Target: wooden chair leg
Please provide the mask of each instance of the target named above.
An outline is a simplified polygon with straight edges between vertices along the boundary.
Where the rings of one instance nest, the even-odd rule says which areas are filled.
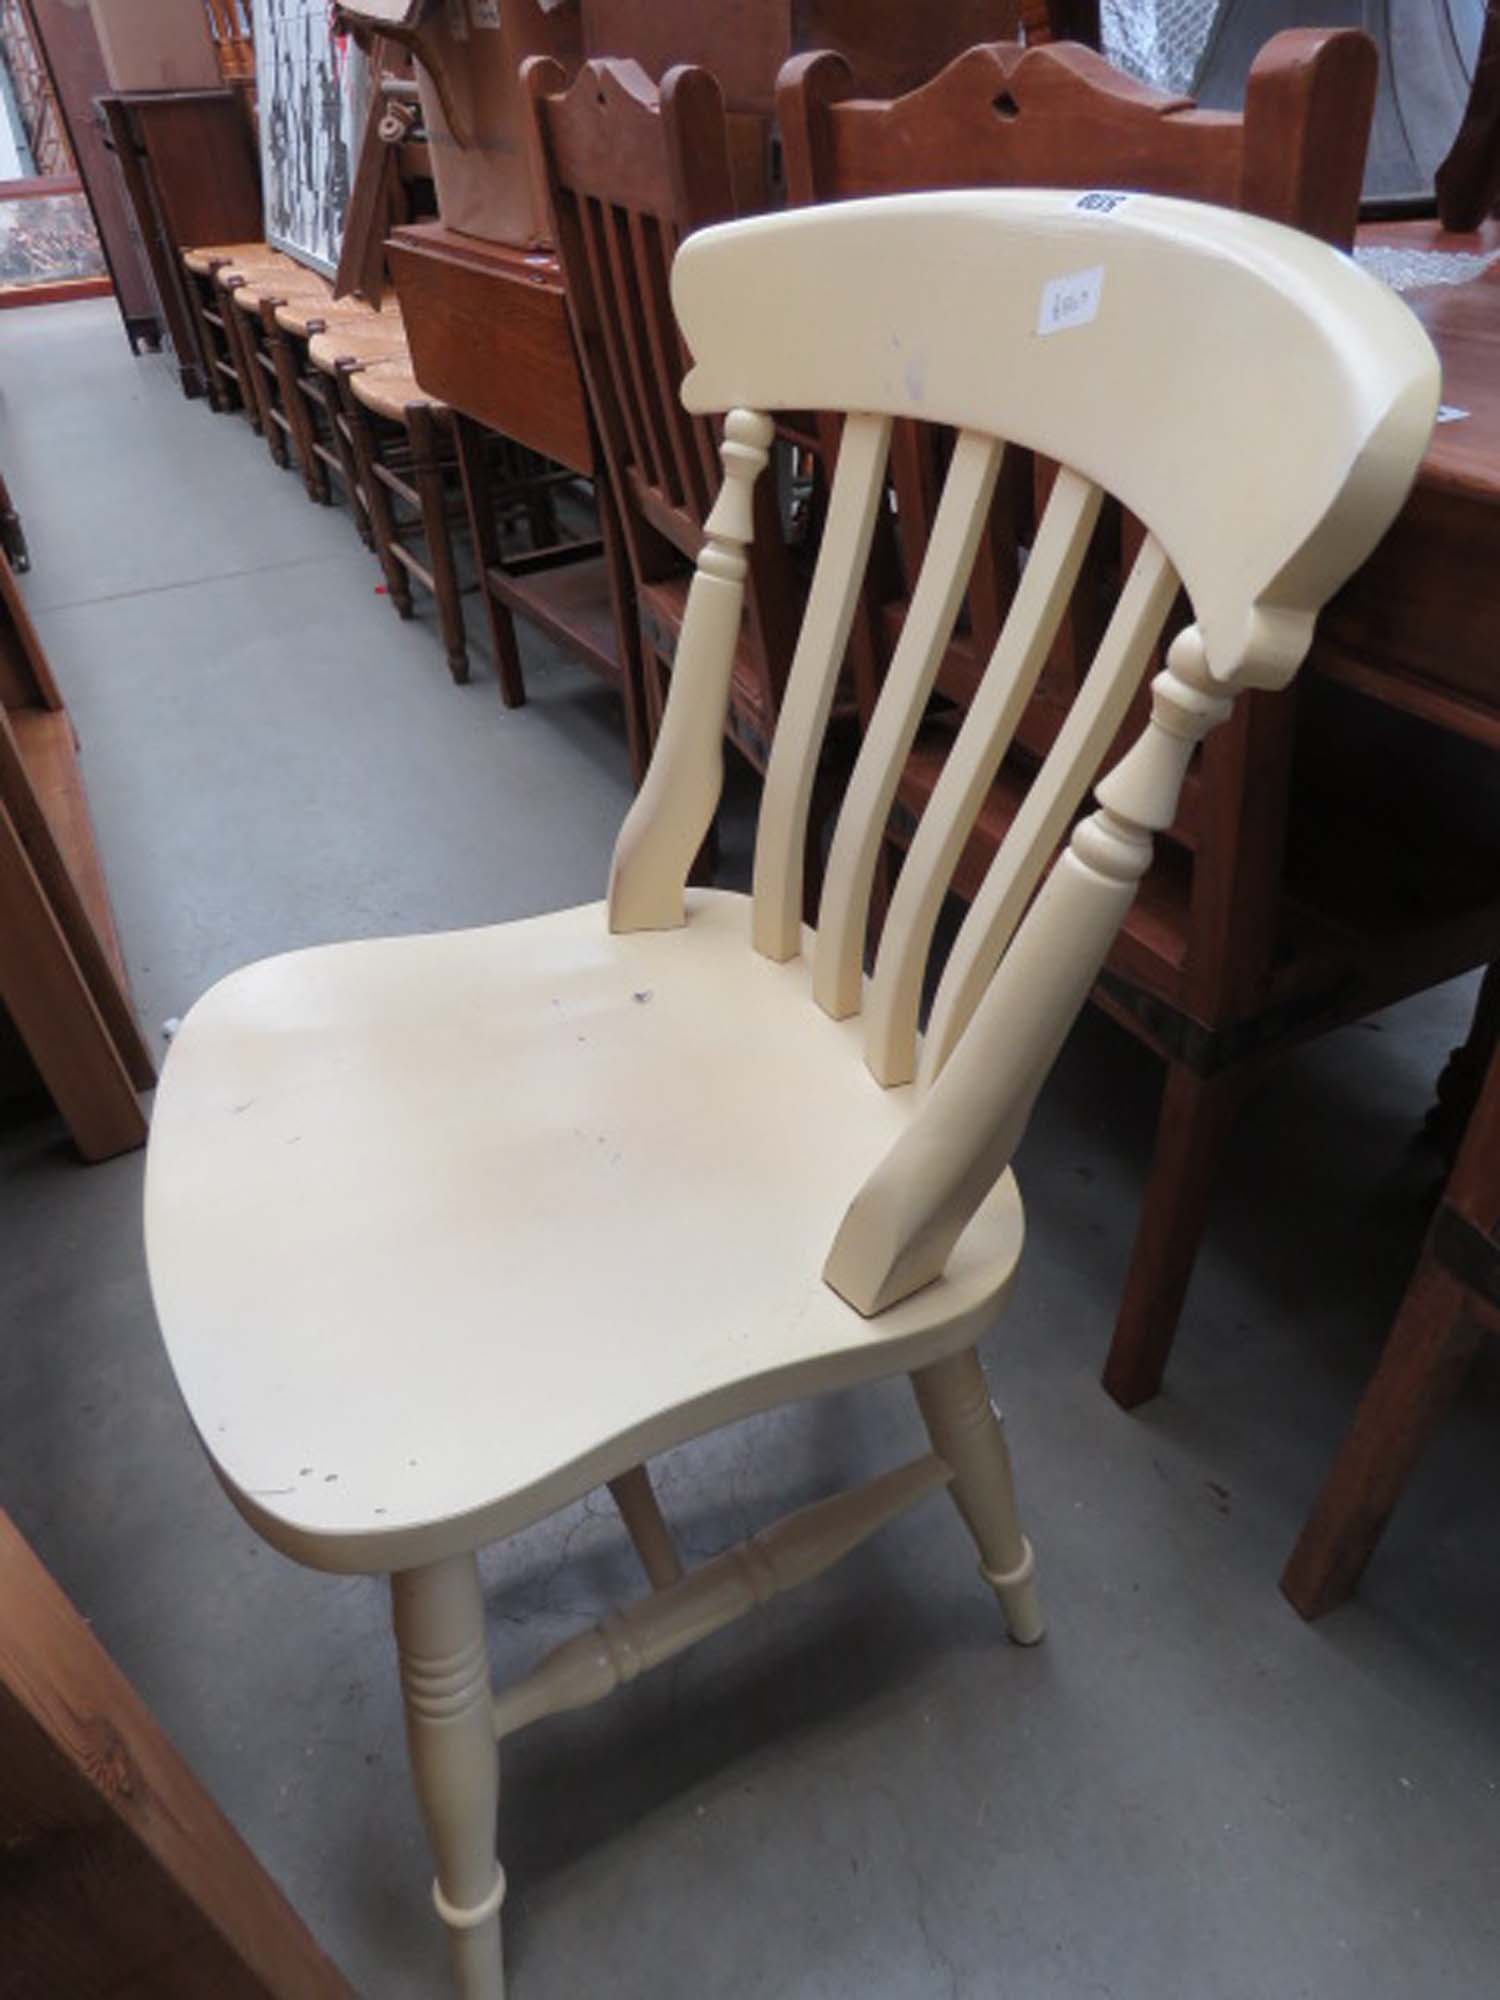
[[[320,390],[304,389],[302,393],[310,414],[310,421],[316,424],[319,418],[314,414],[313,397],[317,394],[316,408],[327,428],[331,447],[338,461],[342,483],[358,535],[365,546],[373,551],[376,545],[369,507],[360,470],[355,458],[349,426],[343,414],[337,385],[323,376]],[[310,370],[314,366],[304,354],[302,358],[304,368]]]
[[[1486,1331],[1483,1313],[1463,1284],[1425,1246],[1418,1269],[1403,1299],[1378,1366],[1282,1576],[1281,1589],[1303,1618],[1316,1619],[1345,1600],[1355,1589],[1420,1454],[1455,1393]]]
[[[327,506],[331,498],[326,468],[315,452],[312,424],[300,385],[292,347],[285,332],[275,319],[276,306],[284,301],[263,299],[260,311],[261,335],[274,367],[283,411],[291,428],[292,442],[309,500]]]
[[[609,1482],[609,1490],[622,1517],[646,1574],[654,1589],[663,1590],[682,1579],[683,1567],[670,1531],[662,1515],[646,1466],[640,1465]]]
[[[188,304],[189,314],[203,359],[203,375],[205,391],[210,407],[215,413],[223,413],[229,406],[225,391],[224,379],[217,365],[218,347],[213,328],[205,317],[203,296],[198,275],[184,266],[182,270],[183,292]]]
[[[526,697],[523,671],[512,614],[494,595],[489,584],[489,571],[500,563],[500,549],[495,523],[493,488],[486,460],[483,428],[473,420],[457,412],[453,413],[454,435],[470,530],[480,575],[480,585],[487,616],[502,702],[508,709],[524,705]]]
[[[263,431],[262,404],[255,387],[256,366],[247,352],[247,346],[232,295],[245,281],[234,274],[226,276],[216,274],[214,278],[225,341],[238,383],[241,408],[258,435]]]
[[[377,473],[378,450],[366,412],[354,396],[348,378],[359,363],[339,361],[335,378],[338,401],[355,461],[359,484],[369,511],[375,550],[381,565],[389,597],[400,618],[409,619],[414,614],[410,582],[400,562],[391,553],[398,537],[389,493]]]
[[[997,1594],[1012,1640],[1026,1646],[1040,1641],[1045,1630],[1036,1589],[1034,1551],[1020,1528],[1009,1453],[999,1413],[991,1401],[980,1358],[972,1348],[912,1374],[912,1385],[935,1452],[954,1471],[953,1496],[979,1551],[981,1573]]]
[[[1452,1051],[1436,1086],[1436,1101],[1427,1114],[1426,1131],[1451,1162],[1457,1155],[1500,1036],[1500,964],[1491,964],[1482,981],[1470,1029],[1464,1043]]]
[[[241,374],[242,385],[248,379],[250,399],[258,417],[257,428],[264,439],[273,462],[283,471],[290,467],[290,453],[285,435],[272,414],[272,399],[266,372],[260,362],[258,341],[259,319],[254,320],[233,303],[232,297],[226,299],[226,320],[233,329],[242,363]],[[225,280],[225,291],[231,294],[241,288],[246,281],[240,275]]]
[[[465,1554],[391,1576],[391,1590],[409,1749],[415,1785],[435,1858],[434,1902],[447,1930],[461,2000],[503,2000],[504,1985],[499,1912],[507,1884],[495,1856],[499,1769],[482,1595],[476,1558]]]
[[[412,474],[419,501],[423,534],[427,547],[433,586],[450,673],[455,683],[462,684],[470,679],[467,644],[440,458],[438,422],[430,405],[417,403],[407,405],[406,421],[412,449]]]
[[[1151,1169],[1117,1323],[1103,1374],[1104,1387],[1127,1410],[1150,1398],[1159,1390],[1206,1221],[1220,1158],[1255,1073],[1248,1064],[1209,1078],[1175,1062],[1168,1069]]]

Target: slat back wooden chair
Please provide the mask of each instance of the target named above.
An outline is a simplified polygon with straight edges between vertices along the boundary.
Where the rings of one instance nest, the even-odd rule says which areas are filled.
[[[1106,214],[1063,192],[917,196],[796,212],[698,233],[677,254],[671,296],[694,366],[682,393],[694,418],[723,417],[723,483],[705,524],[655,756],[617,841],[607,903],[470,932],[296,952],[233,975],[193,1008],[173,1042],[157,1101],[146,1184],[148,1261],[163,1333],[193,1421],[235,1505],[278,1548],[330,1572],[389,1573],[415,1777],[437,1858],[437,1901],[467,2000],[501,1994],[496,1737],[594,1700],[841,1556],[901,1507],[950,1485],[1016,1640],[1037,1640],[1042,1624],[1001,1432],[975,1351],[1013,1281],[1022,1217],[1009,1162],[1041,1083],[1135,895],[1199,739],[1227,719],[1239,691],[1287,683],[1308,646],[1318,608],[1388,526],[1415,472],[1438,401],[1436,357],[1407,308],[1351,264],[1305,236],[1199,205],[1136,196]],[[651,1491],[648,1458],[715,1426],[818,1392],[909,1372],[932,1449],[685,1574]],[[751,895],[684,887],[717,803],[756,512],[777,410],[846,413],[823,542],[769,760]],[[1083,690],[948,964],[913,1084],[882,1085],[912,1054],[902,1001],[928,948],[931,912],[1061,613],[1085,520],[1109,490],[1148,527]],[[970,566],[1008,439],[1063,467],[993,660],[906,865],[872,981],[862,979],[863,916],[889,805]],[[815,936],[800,921],[811,794],[884,481],[892,421],[945,421],[959,433],[901,655],[888,673],[838,819]],[[476,1549],[609,1482],[655,1592],[493,1693]],[[1155,686],[1150,720],[1048,872],[1181,586],[1194,610]]]
[[[274,463],[299,472],[310,499],[327,505],[330,496],[324,464],[314,450],[311,420],[299,383],[296,351],[277,315],[292,304],[311,314],[329,311],[333,300],[330,285],[320,274],[297,266],[289,270],[251,266],[220,273],[220,287],[249,367],[263,432]]]
[[[249,0],[204,0],[220,73],[226,83],[253,87],[255,76],[255,58],[253,32],[253,11]]]
[[[649,705],[654,717],[680,630],[691,566],[701,546],[713,494],[716,439],[713,424],[683,411],[678,393],[687,362],[668,304],[668,273],[678,245],[693,231],[736,213],[728,133],[719,85],[704,68],[670,70],[658,88],[634,61],[597,60],[583,64],[569,88],[561,65],[539,56],[523,66],[545,168],[568,304],[608,472],[619,501],[624,538],[636,587]],[[747,584],[748,613],[735,669],[728,733],[754,765],[763,767],[793,640],[797,595],[784,544],[773,532],[776,500],[768,482],[756,495],[761,527]]]
[[[361,540],[373,550],[376,545],[369,507],[356,457],[352,429],[338,394],[335,373],[315,362],[310,348],[318,336],[328,336],[344,354],[405,358],[408,352],[403,319],[394,300],[387,300],[378,314],[358,302],[337,303],[305,297],[284,299],[274,306],[275,334],[286,345],[290,366],[291,391],[305,435],[307,456],[321,469],[321,478],[309,484],[314,498],[333,500],[335,482],[349,505]]]
[[[1355,226],[1375,82],[1374,45],[1356,31],[1292,30],[1272,38],[1253,65],[1242,116],[1204,111],[1127,77],[1082,47],[996,44],[967,51],[926,88],[887,103],[866,98],[838,56],[800,57],[783,71],[778,100],[792,201],[830,201],[923,188],[1035,184],[1178,194],[1248,210],[1346,247]],[[1159,868],[1115,941],[1096,999],[1168,1062],[1159,1137],[1121,1312],[1121,1338],[1171,1334],[1191,1272],[1214,1172],[1253,1069],[1237,1057],[1258,1045],[1240,1024],[1265,1010],[1275,953],[1295,717],[1293,704],[1249,697],[1186,773],[1181,809]],[[1139,525],[1112,508],[1086,509],[1075,490],[1072,535],[1081,580],[1018,719],[1011,757],[989,777],[973,835],[954,872],[955,891],[975,898],[1005,829],[1024,811],[1034,772],[1063,727],[1101,632],[1113,580],[1139,547]],[[986,519],[959,624],[932,665],[932,685],[950,712],[930,715],[899,780],[890,830],[904,847],[928,806],[1019,581],[1053,474],[1014,455]],[[888,659],[909,618],[915,579],[936,527],[940,475],[952,436],[926,424],[898,426],[892,445],[895,549],[873,572],[864,642]],[[1105,1376],[1124,1402],[1146,1393],[1150,1369]],[[1117,755],[1143,718],[1138,704],[1110,755]]]
[[[466,683],[470,668],[453,529],[465,516],[451,411],[420,387],[407,356],[366,349],[359,329],[350,340],[336,333],[333,345],[353,346],[353,364],[340,357],[333,374],[344,426],[353,444],[354,458],[393,608],[403,620],[413,615],[412,583],[420,584],[434,599],[449,671],[455,683]]]
[[[1451,149],[1435,174],[1435,192],[1439,218],[1445,231],[1466,232],[1477,230],[1500,203],[1500,0],[1488,0],[1468,103]]]
[[[290,279],[301,269],[290,258],[263,243],[201,245],[184,251],[182,259],[185,287],[206,358],[217,389],[211,405],[216,410],[239,410],[258,433],[262,430],[261,406],[254,382],[254,374],[228,290],[229,279],[278,269]]]

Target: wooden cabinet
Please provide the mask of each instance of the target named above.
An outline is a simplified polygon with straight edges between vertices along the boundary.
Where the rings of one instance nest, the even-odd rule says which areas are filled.
[[[204,354],[184,286],[180,251],[205,244],[257,240],[263,229],[261,194],[254,136],[242,94],[227,88],[208,91],[106,94],[98,100],[121,181],[132,208],[158,306],[186,393],[204,394],[211,359]]]

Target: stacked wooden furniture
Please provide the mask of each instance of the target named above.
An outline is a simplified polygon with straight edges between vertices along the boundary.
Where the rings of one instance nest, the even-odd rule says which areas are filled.
[[[13,1034],[0,1040],[0,1068],[8,1070],[11,1085],[39,1076],[87,1160],[101,1160],[144,1143],[147,1124],[137,1095],[155,1082],[155,1067],[136,1021],[84,792],[72,725],[5,556],[0,555],[0,1004]]]
[[[660,93],[639,64],[591,59],[569,85],[559,65],[537,58],[524,71],[541,146],[570,316],[613,493],[619,506],[639,624],[647,713],[654,730],[683,621],[688,585],[714,500],[717,439],[710,423],[683,410],[680,390],[687,360],[672,321],[667,278],[678,247],[694,230],[733,217],[736,201],[728,125],[719,83],[704,68],[673,69]],[[769,480],[756,488],[758,531],[746,587],[747,609],[731,692],[728,734],[757,769],[764,768],[802,604],[779,523],[775,487]]]
[[[262,236],[262,204],[253,128],[241,92],[226,89],[159,93],[104,93],[98,103],[134,218],[185,393],[206,394],[216,409],[239,393],[221,364],[227,357],[222,330],[204,314],[216,312],[211,292],[201,292],[196,273],[184,270],[183,254],[198,245],[248,242]]]
[[[530,618],[622,690],[633,769],[643,770],[655,641],[642,653],[629,532],[616,516],[631,503],[604,473],[603,414],[588,407],[569,331],[562,274],[537,239],[549,235],[545,198],[537,198],[531,232],[489,241],[442,213],[442,173],[439,222],[397,231],[391,254],[421,381],[459,413],[461,446],[471,419],[495,428],[595,481],[600,530],[597,555],[521,564],[481,555],[503,695],[512,702],[524,696],[511,616]],[[635,61],[655,80],[674,64],[701,65],[721,81],[733,200],[725,214],[765,205],[774,191],[770,124],[777,70],[796,48],[835,46],[853,52],[889,88],[910,87],[972,41],[1016,31],[1016,0],[964,0],[938,9],[845,0],[756,0],[748,7],[640,4],[638,0],[581,0],[578,45],[548,89],[566,80],[579,55]],[[453,61],[439,34],[440,13],[420,0],[374,0],[343,12],[420,40],[418,60]],[[532,10],[505,2],[483,38],[508,32],[515,47],[539,46]],[[681,569],[670,537],[642,527],[635,544],[655,539],[646,567]],[[487,541],[482,474],[470,483],[473,533],[481,549]],[[680,547],[702,498],[691,498],[675,529]],[[784,627],[774,646],[771,679],[785,671]],[[759,703],[760,722],[745,738],[763,744],[770,706]],[[557,52],[563,14],[549,15],[549,46]],[[1031,8],[1035,33],[1049,33],[1045,7]],[[670,651],[671,618],[652,621]],[[509,158],[518,158],[524,135],[508,134]],[[505,134],[490,132],[492,151],[503,155]],[[668,353],[662,380],[677,373],[678,362]],[[695,206],[698,196],[683,192],[680,207]],[[600,294],[616,281],[612,266]]]
[[[596,438],[573,347],[560,272],[549,253],[490,243],[431,223],[401,228],[392,236],[390,252],[417,377],[454,412],[455,433],[502,699],[511,707],[525,701],[525,685],[513,625],[517,616],[531,622],[620,693],[631,772],[643,774],[648,740],[628,569],[612,494],[602,477]],[[496,510],[482,443],[487,432],[503,436],[590,485],[598,532],[517,557],[504,556],[492,528]]]
[[[253,7],[250,0],[206,0],[210,28],[221,73],[225,82],[247,93],[254,93],[255,61],[253,30]]]
[[[131,210],[93,106],[111,87],[98,36],[88,7],[73,0],[27,0],[26,13],[45,65],[98,234],[124,327],[133,351],[158,348],[169,331],[141,246],[131,225]]]

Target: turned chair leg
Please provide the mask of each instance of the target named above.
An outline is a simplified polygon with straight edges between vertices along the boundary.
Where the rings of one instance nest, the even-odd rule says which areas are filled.
[[[463,1554],[390,1577],[411,1768],[437,1866],[433,1902],[447,1928],[460,2000],[503,2000],[504,1984],[499,1911],[505,1895],[505,1876],[495,1857],[499,1767],[481,1589],[476,1558]]]
[[[912,1374],[912,1385],[935,1452],[952,1468],[954,1501],[979,1550],[981,1573],[997,1594],[1012,1640],[1029,1646],[1043,1638],[1044,1626],[1035,1581],[1034,1551],[1020,1528],[1010,1458],[999,1414],[993,1405],[979,1357],[972,1348]]]
[[[1168,1067],[1152,1163],[1115,1330],[1102,1377],[1104,1388],[1123,1408],[1130,1409],[1155,1395],[1160,1388],[1206,1223],[1219,1165],[1255,1072],[1250,1063],[1208,1078],[1177,1062]]]
[[[388,490],[380,479],[377,465],[379,449],[373,438],[373,424],[353,393],[348,377],[362,365],[356,359],[341,359],[336,363],[335,383],[339,409],[343,417],[373,533],[375,550],[386,582],[387,593],[399,617],[405,620],[414,616],[410,581],[400,561],[391,553],[397,541],[397,527]]]
[[[254,364],[247,356],[245,342],[241,336],[240,319],[231,294],[246,281],[223,265],[216,265],[213,280],[225,346],[238,383],[240,407],[256,434],[262,433],[261,404],[256,392],[253,376]]]
[[[291,343],[275,317],[276,309],[286,301],[268,297],[262,299],[260,309],[261,337],[274,369],[281,406],[290,427],[295,456],[309,500],[327,506],[331,499],[327,471],[315,452],[313,428],[301,388]]]

